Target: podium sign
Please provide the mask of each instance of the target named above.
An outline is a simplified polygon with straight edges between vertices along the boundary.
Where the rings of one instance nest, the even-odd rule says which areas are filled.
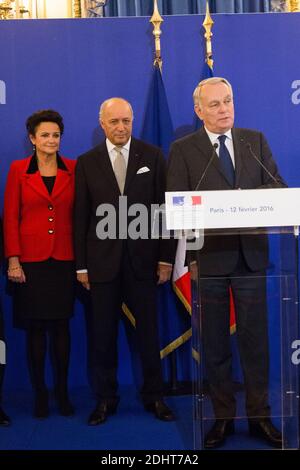
[[[166,192],[166,224],[168,230],[232,228],[271,227],[296,226],[300,225],[300,188],[278,188],[272,189],[233,190],[215,191]]]
[[[261,321],[261,311],[266,303],[268,312],[268,335],[270,342],[268,361],[269,378],[267,394],[270,407],[270,417],[282,434],[283,438],[282,449],[299,449],[300,428],[299,423],[299,363],[295,353],[300,337],[299,327],[298,254],[298,227],[300,223],[300,188],[294,188],[213,191],[166,192],[166,224],[168,230],[198,231],[203,233],[204,249],[207,240],[208,250],[211,235],[215,237],[215,246],[224,244],[226,236],[240,237],[240,244],[249,237],[260,236],[269,238],[269,265],[265,272],[234,275],[234,284],[243,290],[247,284],[249,290],[243,301],[256,305],[257,322]],[[218,301],[224,301],[219,295],[219,286],[224,276],[203,275],[201,259],[202,249],[195,249],[190,266],[192,321],[193,373],[194,394],[193,398],[194,440],[194,449],[204,449],[204,436],[212,426],[215,420],[215,416],[207,389],[206,367],[203,361],[205,354],[203,320],[205,316],[203,304],[210,305],[209,313],[213,312]],[[256,439],[243,430],[248,428],[248,418],[263,419],[265,415],[253,417],[244,405],[248,400],[242,383],[235,393],[236,409],[228,419],[234,420],[237,434],[243,435],[245,449],[270,448],[268,442]],[[263,286],[264,295],[253,297],[250,286],[255,282]],[[243,379],[239,364],[237,351],[233,347],[231,352],[237,359],[232,370]],[[261,384],[254,382],[253,388],[257,386],[256,394],[261,393]],[[237,333],[243,332],[244,324],[237,323]],[[238,448],[243,448],[243,444],[239,441]],[[232,285],[233,277],[227,281]],[[228,337],[229,335],[229,319],[228,315]],[[212,291],[216,285],[216,292]],[[233,346],[236,338],[232,342]]]

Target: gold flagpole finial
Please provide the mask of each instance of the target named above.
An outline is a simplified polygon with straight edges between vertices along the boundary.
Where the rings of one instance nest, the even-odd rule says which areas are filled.
[[[13,9],[11,5],[12,2],[10,1],[5,1],[0,3],[0,19],[10,19],[11,16],[13,19],[12,11]]]
[[[289,0],[288,5],[288,10],[291,12],[299,12],[300,10],[299,0]]]
[[[80,18],[82,17],[81,4],[81,0],[74,0],[73,3],[73,12],[74,18]]]
[[[212,46],[212,42],[211,39],[213,35],[212,31],[212,27],[214,23],[214,22],[211,17],[210,12],[209,6],[209,2],[207,0],[206,5],[206,15],[204,20],[203,25],[205,32],[204,36],[206,40],[206,62],[210,69],[213,69]]]
[[[158,9],[157,0],[154,0],[154,9],[153,14],[150,20],[150,21],[153,25],[153,34],[155,38],[155,56],[154,65],[159,67],[161,71],[162,69],[161,46],[160,41],[160,37],[162,33],[161,29],[161,25],[164,20],[163,19],[160,14]]]

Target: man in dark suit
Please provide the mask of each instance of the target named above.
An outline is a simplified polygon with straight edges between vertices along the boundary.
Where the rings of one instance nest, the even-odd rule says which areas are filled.
[[[173,257],[173,247],[167,240],[151,239],[151,208],[153,204],[160,204],[164,203],[165,179],[165,166],[161,151],[157,148],[131,137],[133,116],[131,105],[122,98],[111,98],[102,104],[100,110],[100,124],[106,136],[106,141],[78,158],[76,174],[75,218],[75,248],[78,280],[86,288],[91,290],[92,307],[93,359],[97,404],[88,421],[91,426],[103,423],[109,414],[115,412],[119,399],[117,392],[117,345],[118,325],[122,303],[125,302],[135,317],[137,339],[142,365],[144,381],[141,393],[145,409],[154,413],[158,419],[169,421],[174,419],[173,413],[162,400],[163,385],[158,342],[156,284],[163,283],[170,279]],[[144,219],[135,225],[134,218],[130,213],[138,214],[138,206],[144,215]],[[135,229],[141,230],[139,235]]]
[[[235,305],[238,345],[245,382],[246,396],[246,407],[250,434],[264,438],[271,445],[279,448],[282,444],[282,438],[280,433],[273,425],[270,419],[270,409],[268,401],[268,379],[269,363],[265,271],[268,265],[268,241],[265,235],[227,235],[221,236],[204,236],[204,247],[196,254],[200,273],[201,315],[203,344],[206,372],[216,421],[206,436],[204,444],[206,448],[212,448],[222,445],[227,435],[234,432],[234,419],[236,412],[236,405],[231,374],[232,364],[229,323],[229,289],[231,286]],[[167,182],[167,191],[247,189],[281,187],[286,186],[279,174],[270,149],[263,135],[259,132],[247,129],[234,128],[234,111],[232,87],[228,81],[222,78],[216,77],[201,81],[194,92],[195,113],[205,124],[199,131],[175,142],[171,148]],[[256,159],[256,155],[262,166]]]
[[[2,391],[4,375],[5,363],[6,362],[5,357],[5,348],[4,331],[3,316],[1,304],[0,305],[0,426],[8,426],[10,423],[10,418],[6,414],[1,406],[2,398]],[[3,241],[2,222],[0,218],[0,265],[3,257]]]

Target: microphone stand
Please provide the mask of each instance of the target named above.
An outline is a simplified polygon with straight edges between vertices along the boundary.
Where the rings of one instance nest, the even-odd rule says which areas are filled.
[[[249,151],[252,156],[256,161],[263,169],[268,175],[272,180],[274,182],[278,185],[277,186],[281,187],[281,185],[280,183],[268,169],[259,159],[253,151],[250,143],[248,142],[244,145],[246,145],[246,147]],[[245,141],[243,140],[245,139],[241,139],[241,142]]]
[[[212,154],[201,176],[194,190],[195,191],[197,191],[199,188],[210,166],[212,162],[215,157],[216,153],[216,149],[218,148],[218,143],[216,143],[213,145],[213,149]]]

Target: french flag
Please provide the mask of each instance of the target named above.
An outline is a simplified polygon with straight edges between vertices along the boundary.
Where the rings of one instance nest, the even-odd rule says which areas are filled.
[[[192,196],[192,205],[201,205],[201,196]]]

